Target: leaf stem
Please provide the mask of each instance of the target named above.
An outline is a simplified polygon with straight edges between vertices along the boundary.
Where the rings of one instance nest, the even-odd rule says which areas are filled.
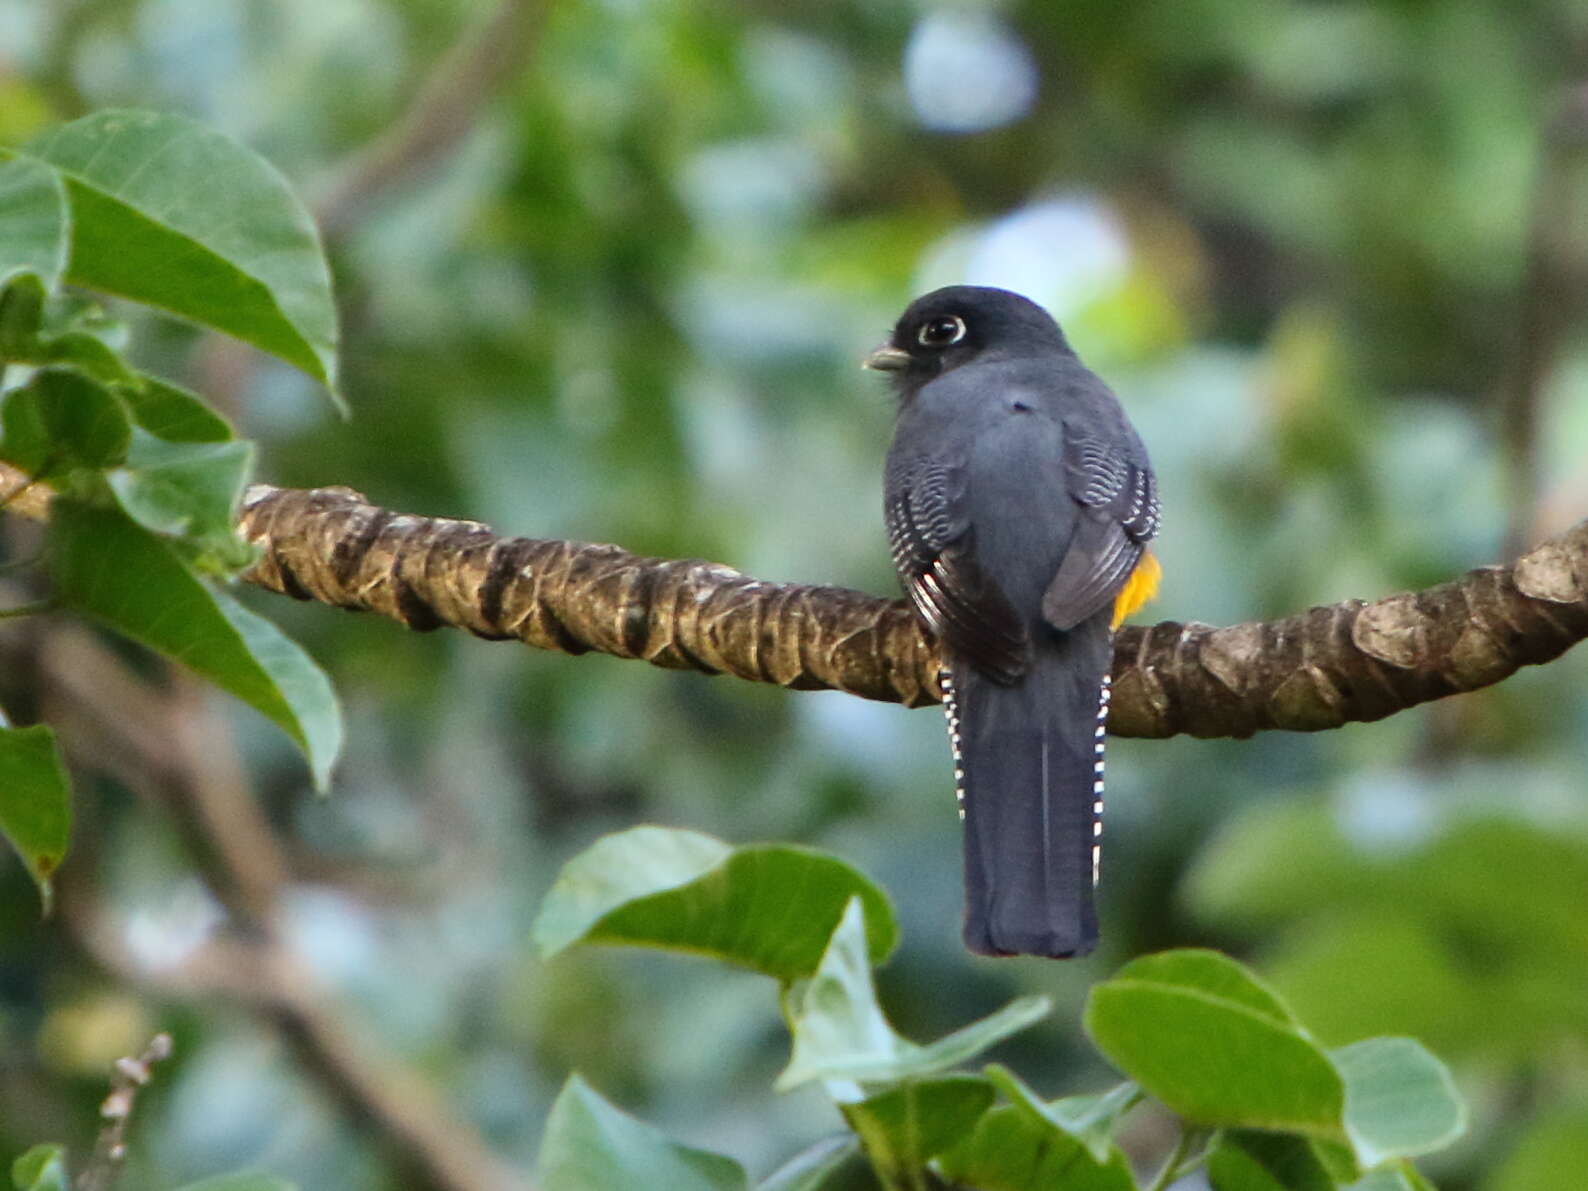
[[[1195,1131],[1182,1127],[1173,1149],[1156,1176],[1144,1191],[1167,1191],[1178,1178],[1185,1173],[1183,1167],[1191,1150]]]
[[[56,610],[59,606],[59,602],[54,596],[19,605],[12,608],[0,609],[0,620],[20,618]]]

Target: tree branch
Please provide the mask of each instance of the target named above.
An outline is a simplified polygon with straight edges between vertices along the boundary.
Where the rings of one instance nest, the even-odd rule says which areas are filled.
[[[244,578],[267,589],[352,610],[372,610],[421,632],[445,626],[575,654],[593,650],[666,667],[727,674],[795,689],[832,689],[913,706],[938,701],[938,652],[905,604],[839,588],[769,583],[708,562],[640,557],[609,545],[499,537],[479,523],[402,515],[371,505],[349,488],[290,490],[255,484],[246,493],[239,529],[264,552]],[[1384,717],[1417,704],[1496,683],[1523,665],[1550,662],[1588,634],[1588,520],[1503,568],[1481,568],[1427,590],[1315,608],[1279,620],[1221,628],[1172,622],[1122,629],[1116,639],[1110,732],[1133,737],[1243,737],[1263,729],[1320,730]]]

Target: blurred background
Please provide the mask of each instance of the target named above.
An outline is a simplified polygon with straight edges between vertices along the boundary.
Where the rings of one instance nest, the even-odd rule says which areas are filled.
[[[1588,516],[1588,8],[1578,0],[1197,0],[941,3],[888,0],[527,0],[0,0],[0,143],[107,105],[176,109],[230,132],[273,160],[322,218],[344,307],[346,425],[303,377],[247,351],[158,319],[132,325],[140,360],[218,400],[262,447],[260,478],[283,485],[351,484],[388,508],[485,520],[502,533],[610,541],[642,553],[714,559],[764,578],[895,592],[878,510],[891,401],[857,364],[915,293],[961,280],[1016,288],[1048,306],[1127,405],[1161,476],[1165,586],[1146,616],[1225,623],[1432,584]],[[11,673],[92,745],[69,686],[156,691],[188,740],[186,782],[220,787],[244,855],[264,856],[292,949],[371,1060],[444,1105],[430,1120],[527,1165],[552,1097],[571,1068],[631,1112],[762,1173],[839,1122],[819,1090],[771,1094],[787,1045],[770,982],[691,959],[606,950],[538,961],[527,926],[561,863],[603,833],[641,822],[828,848],[874,875],[897,899],[905,943],[880,976],[884,1004],[907,1035],[935,1037],[1027,990],[1056,996],[1059,1011],[998,1054],[1047,1096],[1104,1088],[1113,1079],[1078,1031],[1085,989],[1135,953],[1173,945],[1215,945],[1255,964],[1331,1045],[1378,1033],[1413,1033],[1452,1064],[1475,1113],[1468,1140],[1426,1167],[1442,1188],[1529,1191],[1571,1155],[1588,1171],[1588,652],[1378,724],[1241,741],[1115,741],[1101,899],[1104,948],[1085,962],[983,961],[959,946],[959,833],[940,715],[400,628],[248,591],[244,597],[311,648],[345,699],[350,737],[332,797],[317,800],[287,742],[257,718],[127,655],[115,681],[41,646],[36,670]],[[109,1061],[170,1028],[178,1049],[140,1109],[128,1187],[156,1187],[253,1164],[321,1189],[440,1186],[306,1054],[291,1017],[215,991],[184,966],[223,924],[236,893],[159,780],[128,780],[113,748],[74,751],[80,820],[58,917],[43,922],[21,865],[0,859],[0,1160],[45,1139],[90,1146]],[[131,736],[158,753],[159,725]]]

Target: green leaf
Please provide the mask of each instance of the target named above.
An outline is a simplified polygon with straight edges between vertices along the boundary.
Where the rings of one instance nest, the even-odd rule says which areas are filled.
[[[239,441],[212,443],[171,443],[140,431],[135,437],[125,465],[107,474],[108,483],[122,509],[135,521],[154,532],[221,549],[234,545],[245,561],[249,552],[234,534],[235,512],[252,467],[253,445]]]
[[[1510,1154],[1482,1185],[1483,1191],[1535,1191],[1540,1188],[1569,1188],[1583,1174],[1583,1155],[1588,1153],[1588,1101],[1549,1111],[1529,1125]]]
[[[24,863],[38,887],[46,914],[50,909],[52,897],[51,879],[66,854],[72,822],[71,789],[52,731],[42,724],[22,728],[0,727],[0,834],[4,835]]]
[[[1196,990],[1246,1007],[1278,1024],[1299,1025],[1293,1014],[1277,995],[1240,963],[1221,953],[1204,949],[1178,949],[1140,957],[1128,963],[1116,973],[1114,979],[1129,979]]]
[[[743,1169],[729,1158],[679,1145],[655,1128],[612,1106],[575,1074],[570,1077],[554,1104],[544,1132],[538,1159],[538,1184],[542,1191],[600,1191],[641,1186],[651,1191],[743,1191],[749,1184]]]
[[[46,132],[26,149],[29,155],[54,166],[65,176],[72,215],[72,245],[67,277],[73,283],[145,303],[226,332],[294,364],[335,391],[337,328],[329,271],[312,218],[281,175],[262,157],[218,132],[176,114],[107,109]]]
[[[297,1191],[297,1184],[270,1174],[246,1171],[207,1178],[184,1186],[180,1191]]]
[[[1291,1022],[1279,999],[1231,960],[1208,963],[1200,951],[1188,962],[1151,956],[1128,965],[1116,976],[1092,988],[1084,1015],[1085,1028],[1103,1054],[1141,1086],[1187,1120],[1203,1125],[1269,1129],[1338,1138],[1344,1097],[1343,1081],[1325,1054]]]
[[[1096,1161],[1106,1163],[1114,1150],[1113,1133],[1120,1117],[1142,1099],[1140,1089],[1128,1080],[1103,1094],[1079,1095],[1044,1103],[1013,1071],[999,1063],[987,1066],[986,1074],[1016,1106],[1039,1120],[1062,1130],[1083,1143]]]
[[[1311,1142],[1311,1148],[1327,1173],[1337,1182],[1348,1182],[1358,1177],[1361,1171],[1354,1152],[1347,1141],[1315,1138]]]
[[[1446,1147],[1466,1130],[1466,1107],[1444,1065],[1413,1039],[1386,1037],[1365,1040],[1330,1052],[1345,1085],[1344,1124],[1361,1166],[1370,1169],[1392,1158],[1417,1156]]]
[[[1046,1015],[1052,1007],[1048,997],[1020,997],[994,1014],[924,1047],[902,1038],[893,1031],[877,1004],[865,943],[865,930],[860,898],[852,898],[834,932],[815,975],[795,993],[792,1011],[793,1051],[789,1064],[774,1085],[780,1092],[813,1079],[866,1082],[887,1082],[919,1077],[946,1070],[973,1057]]]
[[[46,293],[55,291],[67,264],[69,241],[69,218],[65,188],[57,172],[40,162],[24,158],[0,158],[0,286],[22,273],[37,277]]]
[[[14,1161],[11,1168],[12,1178],[16,1191],[70,1191],[70,1181],[66,1167],[66,1151],[61,1145],[41,1144],[31,1148]]]
[[[36,478],[57,474],[75,467],[99,469],[117,464],[125,457],[131,441],[131,423],[127,411],[110,391],[73,369],[54,367],[38,370],[28,384],[7,394],[0,410],[0,457]]]
[[[1127,1081],[1105,1093],[1062,1098],[1046,1103],[1047,1115],[1068,1132],[1082,1141],[1099,1161],[1105,1160],[1113,1143],[1113,1136],[1119,1120],[1128,1110],[1143,1099],[1141,1091],[1134,1083]]]
[[[58,598],[75,609],[185,665],[262,712],[286,731],[305,753],[318,787],[325,788],[342,739],[341,715],[328,679],[307,654],[273,625],[202,582],[171,545],[115,510],[98,508],[67,498],[56,498],[50,524],[50,557]]]
[[[135,422],[146,431],[170,442],[222,442],[234,438],[233,427],[199,396],[171,383],[147,374],[139,374],[135,383],[117,389],[131,410]]]
[[[1309,1139],[1291,1135],[1245,1131],[1229,1131],[1224,1134],[1208,1159],[1207,1172],[1213,1191],[1333,1191],[1337,1186]]]
[[[790,1062],[774,1085],[781,1092],[813,1078],[855,1079],[851,1067],[886,1069],[911,1050],[911,1045],[894,1033],[877,1003],[865,944],[863,910],[858,899],[850,900],[812,978],[795,995],[791,1023],[793,1042]]]
[[[31,361],[40,365],[59,364],[70,366],[102,384],[115,388],[119,396],[121,387],[135,382],[136,374],[116,351],[95,335],[85,331],[75,330],[50,337],[38,343],[35,358]]]
[[[821,1139],[796,1155],[757,1185],[757,1191],[820,1191],[827,1179],[859,1154],[859,1141],[852,1133],[845,1132]]]
[[[16,276],[0,289],[0,362],[27,360],[38,350],[38,337],[44,320],[45,286],[35,274],[26,273]]]
[[[845,1118],[861,1139],[869,1160],[885,1175],[908,1177],[922,1169],[929,1160],[969,1135],[979,1117],[991,1107],[997,1095],[991,1081],[975,1075],[951,1075],[919,1080],[908,1080],[882,1093],[841,1106]]]
[[[939,1156],[937,1166],[950,1181],[986,1191],[1029,1191],[1034,1188],[1062,1188],[1066,1191],[1133,1191],[1135,1184],[1124,1155],[1116,1149],[1105,1163],[1097,1162],[1082,1143],[1050,1123],[1039,1120],[1018,1106],[995,1107],[982,1115],[968,1138]]]
[[[752,845],[734,848],[703,834],[657,827],[638,827],[602,839],[565,865],[542,906],[531,933],[543,956],[551,956],[575,943],[602,943],[678,949],[709,955],[789,982],[812,973],[849,898],[858,897],[865,903],[870,957],[880,963],[897,943],[897,925],[885,894],[858,871],[833,856],[789,845]]]

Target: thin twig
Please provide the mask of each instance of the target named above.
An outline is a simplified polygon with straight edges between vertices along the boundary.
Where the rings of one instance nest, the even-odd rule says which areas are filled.
[[[139,1091],[151,1081],[153,1066],[170,1057],[173,1047],[171,1036],[162,1032],[153,1038],[139,1058],[125,1057],[115,1061],[110,1092],[100,1107],[100,1116],[104,1123],[98,1135],[92,1156],[76,1181],[76,1191],[109,1191],[119,1175],[126,1156],[126,1134]]]
[[[522,67],[534,49],[536,28],[550,0],[502,0],[495,11],[483,20],[440,61],[402,116],[385,132],[356,155],[313,207],[325,238],[337,239],[374,198],[433,165],[458,145],[499,87]]]

